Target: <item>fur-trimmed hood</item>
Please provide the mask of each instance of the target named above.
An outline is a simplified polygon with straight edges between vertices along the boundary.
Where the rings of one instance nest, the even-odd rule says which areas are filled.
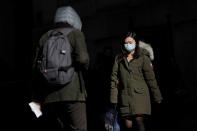
[[[154,54],[153,49],[150,44],[144,42],[140,40],[139,43],[139,47],[145,49],[147,51],[148,51],[149,54],[148,54],[151,60],[154,60]]]

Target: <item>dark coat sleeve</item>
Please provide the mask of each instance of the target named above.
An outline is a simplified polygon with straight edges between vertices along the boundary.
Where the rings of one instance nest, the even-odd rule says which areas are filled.
[[[89,55],[88,53],[86,44],[84,35],[81,31],[77,30],[76,30],[72,31],[72,32],[68,34],[68,38],[70,41],[71,45],[73,48],[73,53],[72,51],[73,59],[73,64],[77,70],[79,68],[85,69],[88,69],[89,65]]]
[[[145,55],[144,55],[143,70],[145,79],[151,91],[155,101],[158,102],[162,100],[163,99],[158,85],[155,77],[154,71],[152,65],[152,64],[149,57]]]
[[[110,102],[116,104],[114,103],[118,103],[118,90],[117,85],[119,81],[118,80],[118,66],[117,57],[119,56],[117,56],[114,61],[114,63],[112,69],[111,78],[111,82],[110,97]]]

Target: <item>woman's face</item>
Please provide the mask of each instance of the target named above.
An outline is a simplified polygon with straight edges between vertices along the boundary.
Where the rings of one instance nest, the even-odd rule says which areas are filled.
[[[127,37],[124,42],[124,46],[125,50],[129,53],[132,53],[133,54],[135,50],[136,45],[136,41],[131,37]]]

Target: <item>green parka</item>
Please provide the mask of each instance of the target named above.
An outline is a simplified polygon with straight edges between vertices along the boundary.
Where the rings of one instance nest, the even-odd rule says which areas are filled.
[[[44,85],[38,84],[39,85],[33,95],[35,97],[35,101],[37,98],[42,100],[45,103],[63,101],[86,101],[86,91],[84,82],[81,71],[87,69],[89,65],[89,55],[87,51],[84,34],[79,30],[77,30],[75,29],[68,34],[68,39],[72,47],[72,52],[73,60],[75,68],[75,72],[72,81],[68,84],[64,86],[64,87],[52,92],[47,91],[50,90],[52,88],[58,88],[56,87],[50,87],[50,89],[47,89],[48,87]],[[37,55],[42,45],[49,36],[51,31],[46,32],[41,38],[39,43],[40,47],[37,48]]]
[[[155,101],[161,101],[162,97],[157,83],[153,69],[150,58],[149,57],[146,50],[145,50],[141,48],[139,50],[139,57],[138,57],[134,59],[129,62],[127,61],[126,57],[122,57],[122,59],[119,59],[120,55],[116,56],[112,71],[111,78],[111,84],[110,99],[111,103],[117,103],[120,108],[120,112],[122,116],[132,115],[139,114],[146,114],[150,115],[151,113],[151,108],[150,95],[149,90],[151,91]]]

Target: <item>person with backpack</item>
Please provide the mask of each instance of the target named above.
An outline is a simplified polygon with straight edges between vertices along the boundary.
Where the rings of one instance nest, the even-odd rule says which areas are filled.
[[[156,103],[161,103],[162,99],[163,99],[158,85],[155,76],[151,61],[150,55],[154,55],[149,53],[147,49],[139,47],[139,41],[135,33],[136,32],[131,32],[125,37],[124,43],[121,47],[122,53],[118,54],[115,58],[114,64],[112,69],[111,78],[110,102],[112,107],[117,107],[122,120],[121,128],[125,131],[131,131],[131,128],[140,131],[145,131],[145,125],[144,120],[145,116],[151,115],[151,94]]]
[[[32,96],[32,100],[29,104],[32,110],[37,116],[42,118],[46,120],[44,125],[48,126],[48,129],[53,130],[51,129],[58,130],[56,128],[60,127],[60,130],[77,131],[87,131],[86,108],[86,98],[87,96],[85,86],[83,73],[88,69],[89,63],[89,55],[88,53],[84,35],[81,30],[82,24],[80,18],[75,10],[70,6],[62,6],[57,9],[55,15],[54,24],[55,22],[55,28],[48,31],[40,38],[39,44],[36,53],[34,65],[34,69],[36,72],[34,83]]]

